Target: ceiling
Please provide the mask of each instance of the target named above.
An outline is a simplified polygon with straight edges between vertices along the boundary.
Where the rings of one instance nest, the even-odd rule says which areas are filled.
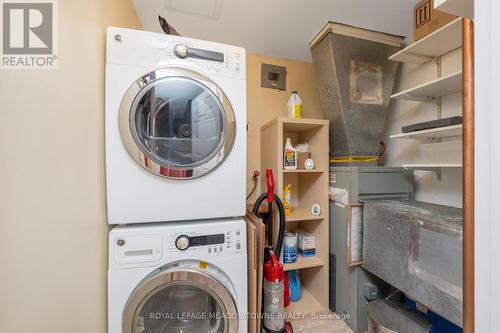
[[[245,47],[247,52],[274,57],[306,61],[311,61],[308,44],[329,20],[369,29],[404,36],[412,36],[412,9],[419,0],[133,0],[139,16],[145,30],[161,32],[158,20],[158,15],[165,17],[169,23],[184,36]]]

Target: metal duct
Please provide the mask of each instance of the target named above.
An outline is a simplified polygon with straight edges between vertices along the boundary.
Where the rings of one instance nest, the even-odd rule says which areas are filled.
[[[368,333],[429,333],[431,330],[430,322],[421,314],[415,310],[410,309],[400,302],[393,300],[375,300],[368,303],[368,317],[369,322]]]
[[[330,120],[330,154],[335,157],[372,157],[377,155],[385,124],[395,80],[400,63],[388,60],[389,56],[401,49],[402,37],[395,36],[330,22],[325,27],[310,44],[319,90],[321,105],[325,118]]]

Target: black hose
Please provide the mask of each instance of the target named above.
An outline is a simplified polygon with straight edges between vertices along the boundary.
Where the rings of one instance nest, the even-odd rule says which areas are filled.
[[[273,194],[274,198],[274,202],[275,202],[278,208],[279,222],[279,229],[276,244],[274,247],[274,251],[277,257],[279,258],[281,254],[282,246],[284,237],[285,227],[285,213],[283,204],[280,198],[275,194]],[[259,208],[263,201],[267,199],[267,193],[262,193],[257,199],[254,204],[252,212],[254,215],[258,216],[259,212]],[[268,239],[271,244],[272,240],[272,227],[271,222],[268,229],[270,237],[268,235]],[[271,208],[269,211],[269,216],[273,215],[272,214],[272,208],[270,203],[269,207]],[[272,218],[269,219],[272,221]]]

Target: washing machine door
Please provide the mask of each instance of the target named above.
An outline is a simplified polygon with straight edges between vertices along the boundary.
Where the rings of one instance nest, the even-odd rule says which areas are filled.
[[[239,322],[236,304],[230,292],[217,277],[210,273],[206,273],[192,266],[163,270],[149,277],[139,285],[129,299],[123,315],[123,333],[237,333]]]
[[[120,134],[125,147],[132,158],[149,171],[159,176],[177,179],[188,179],[202,176],[217,168],[229,154],[234,142],[236,127],[233,109],[227,97],[217,85],[204,75],[188,69],[167,67],[151,71],[134,82],[124,95],[119,112],[119,120]]]

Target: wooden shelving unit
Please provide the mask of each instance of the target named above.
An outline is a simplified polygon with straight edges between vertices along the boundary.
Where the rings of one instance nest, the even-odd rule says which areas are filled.
[[[305,308],[307,313],[320,312],[325,310],[325,307],[320,303],[318,301],[307,289],[301,289],[301,299],[297,302],[291,302],[289,306],[285,309],[288,314],[299,313],[304,313]]]
[[[296,263],[283,265],[286,271],[298,270],[301,283],[301,301],[293,302],[285,310],[289,313],[309,313],[328,309],[329,272],[328,267],[328,256],[329,252],[328,233],[329,224],[328,217],[328,171],[328,145],[329,121],[317,119],[303,119],[279,117],[264,125],[261,129],[261,172],[268,168],[272,168],[275,179],[275,193],[282,198],[283,192],[283,187],[288,184],[292,184],[292,214],[286,217],[286,230],[302,229],[316,236],[316,257],[299,257]],[[311,156],[314,161],[315,170],[283,170],[283,157],[286,138],[290,138],[294,145],[305,142],[309,143]],[[321,215],[312,215],[312,206],[315,202],[321,206]],[[265,189],[265,179],[262,185]]]
[[[296,170],[283,170],[283,173],[322,173],[325,171],[321,169],[306,170],[302,169],[298,169]]]
[[[307,257],[302,257],[299,255],[297,260],[295,263],[289,264],[284,264],[284,270],[286,271],[316,267],[322,266],[325,264],[322,260],[315,256],[316,257],[305,258]]]
[[[292,214],[288,216],[286,216],[286,222],[294,222],[307,221],[322,220],[324,217],[324,213],[323,213],[319,215],[313,215],[310,210],[296,207],[298,208],[293,209]]]
[[[435,9],[455,15],[469,18],[474,19],[474,0],[435,0],[434,5]]]
[[[389,57],[390,60],[401,62],[406,62],[419,64],[423,64],[438,58],[441,56],[461,47],[462,43],[462,18],[458,18],[439,29],[424,37],[416,42],[411,44],[402,50]]]

